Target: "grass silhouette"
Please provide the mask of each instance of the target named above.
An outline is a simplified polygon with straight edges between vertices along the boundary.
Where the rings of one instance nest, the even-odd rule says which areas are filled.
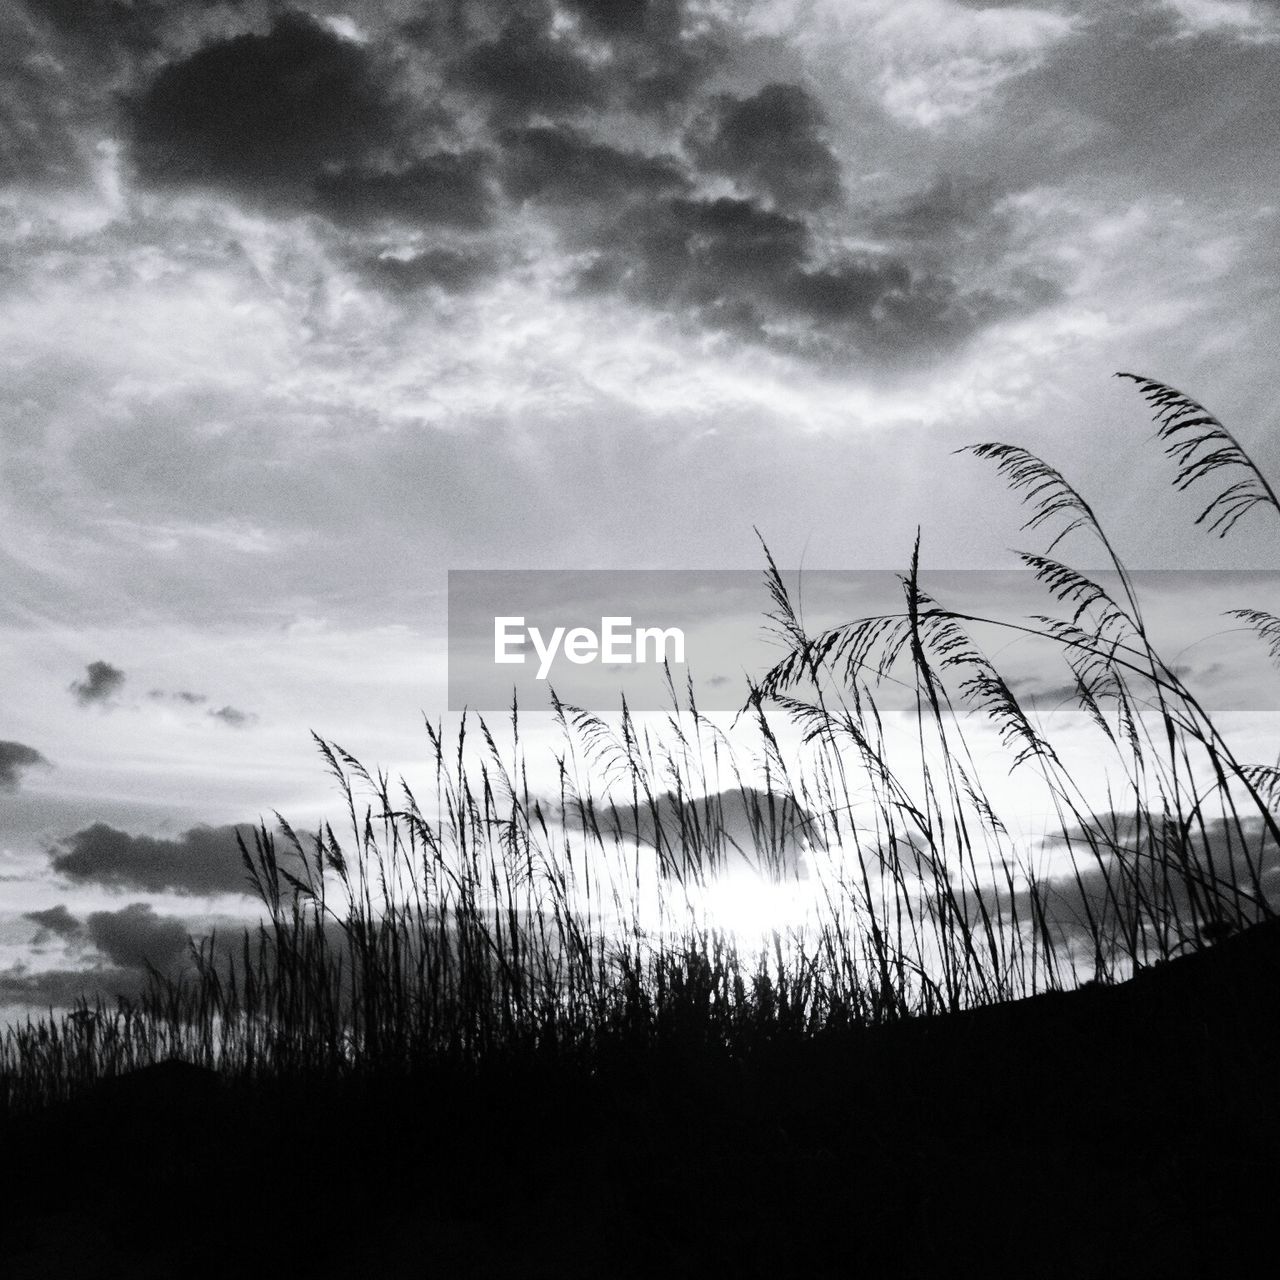
[[[208,1137],[220,1127],[285,1134],[291,1170],[328,1167],[323,1117],[342,1117],[350,1161],[383,1190],[352,1193],[382,1226],[362,1239],[393,1274],[417,1246],[393,1220],[423,1211],[438,1225],[489,1219],[465,1197],[468,1184],[534,1239],[557,1211],[533,1181],[560,1178],[581,1199],[573,1220],[605,1222],[637,1245],[613,1274],[685,1274],[732,1261],[746,1274],[845,1274],[854,1257],[873,1274],[941,1274],[969,1251],[995,1269],[1033,1243],[1036,1274],[1221,1274],[1207,1249],[1245,1249],[1239,1219],[1259,1202],[1280,1119],[1258,1086],[1280,1062],[1274,1013],[1280,956],[1269,875],[1280,857],[1280,768],[1240,759],[1177,667],[1158,653],[1133,580],[1091,506],[1053,466],[1015,445],[972,446],[1027,507],[1026,528],[1049,542],[1021,559],[1046,596],[1046,613],[1015,621],[948,607],[922,588],[918,541],[902,583],[903,608],[810,636],[766,547],[770,621],[787,652],[745,698],[757,748],[749,769],[687,690],[659,731],[553,701],[561,736],[554,795],[533,791],[516,708],[504,739],[483,718],[465,718],[453,738],[428,722],[433,767],[424,789],[370,770],[330,741],[315,740],[345,805],[348,830],[299,835],[282,817],[240,847],[265,922],[232,943],[212,938],[195,949],[191,974],[153,978],[144,997],[9,1029],[2,1047],[8,1137],[22,1150],[119,1140],[121,1117],[169,1149],[175,1132],[224,1173],[237,1158]],[[1153,410],[1180,487],[1218,485],[1199,522],[1224,536],[1245,516],[1280,517],[1275,492],[1218,419],[1164,383],[1127,374]],[[1101,805],[976,639],[976,634],[1028,636],[1059,654],[1110,780]],[[721,866],[744,856],[766,880],[789,881],[804,847],[814,908],[803,930],[775,929],[766,947],[751,947],[700,907]],[[1054,867],[1006,827],[984,778],[972,726],[996,732],[1014,777],[1053,812]],[[112,1084],[173,1061],[202,1070],[175,1089],[195,1118],[145,1073],[140,1109]],[[464,1262],[443,1225],[436,1257],[455,1259],[448,1274],[500,1274],[513,1260],[501,1251]],[[905,753],[878,700],[891,680],[914,704]],[[1083,572],[1056,555],[1069,535],[1092,540],[1108,571]],[[1242,607],[1236,615],[1276,657],[1280,618]],[[401,1145],[433,1144],[431,1206]],[[877,1215],[851,1246],[834,1223],[852,1204]],[[1075,1215],[1084,1248],[1044,1249]],[[1189,1195],[1205,1233],[1167,1225]],[[588,1273],[545,1242],[548,1274]],[[642,879],[643,846],[664,874],[656,898]],[[783,748],[778,717],[801,730],[802,753]],[[164,1176],[193,1189],[204,1177],[195,1166]],[[972,1239],[970,1216],[987,1210],[999,1220]],[[676,1209],[701,1196],[697,1225]]]

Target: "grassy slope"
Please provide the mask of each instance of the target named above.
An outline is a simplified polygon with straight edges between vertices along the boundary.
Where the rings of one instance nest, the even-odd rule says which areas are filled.
[[[1268,1241],[1280,1158],[1280,924],[1270,922],[1206,952],[1152,968],[1128,983],[802,1041],[762,1042],[746,1060],[730,1061],[678,1037],[643,1051],[621,1043],[592,1076],[527,1060],[336,1093],[281,1085],[232,1091],[195,1069],[154,1069],[103,1087],[87,1100],[14,1124],[5,1136],[4,1205],[23,1225],[4,1236],[10,1276],[305,1274],[487,1276],[879,1275],[1218,1276],[1245,1274],[1249,1248]]]

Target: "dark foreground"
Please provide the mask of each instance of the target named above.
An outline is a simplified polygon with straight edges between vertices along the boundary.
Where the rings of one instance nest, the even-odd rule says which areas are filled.
[[[762,1044],[746,1063],[730,1063],[678,1036],[660,1047],[621,1046],[595,1073],[533,1064],[385,1086],[232,1090],[199,1070],[161,1066],[101,1088],[91,1100],[6,1126],[3,1143],[0,1273],[7,1277],[367,1276],[520,1277],[823,1277],[827,1276],[1226,1277],[1253,1275],[1275,1251],[1280,1171],[1280,921],[1120,985],[798,1044]]]

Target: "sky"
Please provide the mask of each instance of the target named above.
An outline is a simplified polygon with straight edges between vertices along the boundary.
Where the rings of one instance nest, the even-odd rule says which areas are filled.
[[[921,528],[921,563],[935,569],[1008,569],[1023,516],[989,467],[956,448],[1007,439],[1039,452],[1088,496],[1133,567],[1272,569],[1280,551],[1276,524],[1253,516],[1224,542],[1192,530],[1203,499],[1174,492],[1142,400],[1112,373],[1132,369],[1177,385],[1213,409],[1272,476],[1280,474],[1280,414],[1270,376],[1280,339],[1276,116],[1280,108],[1280,5],[1259,0],[1129,0],[1044,6],[950,0],[559,0],[280,4],[149,0],[14,0],[0,15],[0,711],[0,1003],[55,994],[87,963],[124,983],[145,954],[173,957],[177,923],[244,912],[227,823],[321,813],[330,791],[308,735],[313,730],[388,768],[410,770],[426,756],[420,716],[444,710],[448,569],[759,569],[761,535],[780,564],[825,569],[901,569]]]

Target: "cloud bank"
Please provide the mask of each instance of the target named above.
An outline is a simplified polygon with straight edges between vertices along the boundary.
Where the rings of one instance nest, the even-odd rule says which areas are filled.
[[[67,838],[50,854],[51,869],[75,883],[100,885],[109,888],[192,895],[243,894],[250,893],[237,840],[238,830],[252,844],[252,828],[198,826],[190,829],[174,840],[131,834],[97,822]]]

